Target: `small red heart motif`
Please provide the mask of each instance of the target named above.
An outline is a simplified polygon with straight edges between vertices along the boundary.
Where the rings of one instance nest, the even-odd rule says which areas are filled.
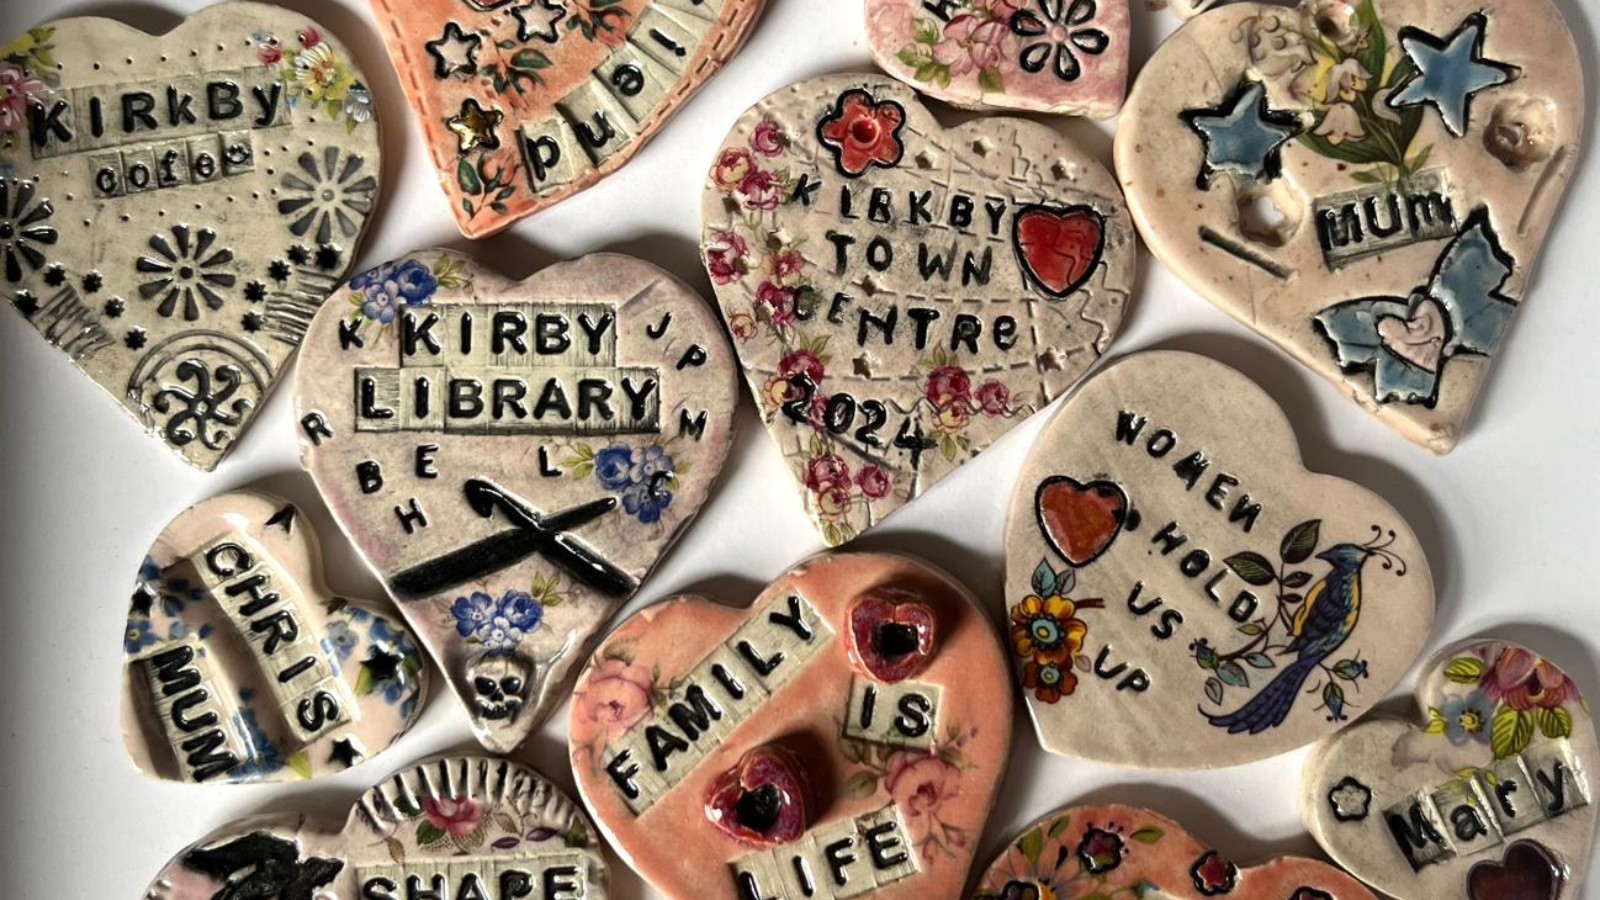
[[[1129,512],[1127,495],[1118,484],[1102,480],[1083,483],[1066,476],[1052,476],[1041,483],[1036,493],[1036,516],[1042,532],[1052,548],[1074,567],[1082,567],[1094,561],[1110,547],[1126,522]]]
[[[1087,206],[1055,207],[1032,205],[1023,208],[1014,218],[1013,235],[1016,252],[1029,280],[1050,297],[1063,298],[1078,290],[1101,259],[1105,241],[1104,216]]]
[[[879,681],[892,684],[910,677],[923,669],[931,655],[936,633],[936,619],[933,610],[925,604],[911,600],[912,593],[890,589],[878,589],[865,594],[852,606],[849,614],[850,658]]]
[[[810,823],[811,805],[810,780],[798,755],[781,746],[763,745],[748,751],[734,767],[724,772],[711,782],[705,801],[705,815],[721,831],[742,844],[759,848],[770,848],[790,843],[803,835]]]
[[[1560,892],[1562,880],[1562,868],[1552,854],[1543,845],[1531,840],[1520,840],[1511,844],[1504,853],[1501,862],[1485,861],[1474,864],[1468,875],[1468,900],[1556,900]]]

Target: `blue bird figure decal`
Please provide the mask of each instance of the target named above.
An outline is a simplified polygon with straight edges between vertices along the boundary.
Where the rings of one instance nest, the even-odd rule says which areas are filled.
[[[1257,734],[1282,724],[1287,718],[1308,679],[1316,672],[1327,669],[1329,657],[1343,646],[1359,624],[1363,591],[1362,576],[1365,565],[1376,557],[1387,571],[1399,566],[1398,574],[1404,575],[1404,563],[1389,548],[1395,539],[1392,531],[1367,544],[1338,543],[1314,555],[1330,567],[1320,580],[1311,586],[1288,625],[1288,639],[1279,656],[1294,659],[1244,705],[1227,714],[1205,714],[1210,723],[1231,733]],[[1334,716],[1340,716],[1340,709],[1329,709]]]

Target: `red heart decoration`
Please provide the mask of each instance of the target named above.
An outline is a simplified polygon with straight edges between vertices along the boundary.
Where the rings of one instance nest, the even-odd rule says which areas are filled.
[[[1055,207],[1034,205],[1018,213],[1014,219],[1013,236],[1016,251],[1030,281],[1052,297],[1063,298],[1077,290],[1083,284],[1100,260],[1105,243],[1104,216],[1087,206]]]
[[[931,653],[936,635],[936,620],[933,610],[924,604],[910,599],[910,593],[885,589],[869,593],[854,604],[849,614],[851,659],[879,681],[892,684],[913,676],[925,666]]]
[[[1036,492],[1035,507],[1039,527],[1052,548],[1074,567],[1082,567],[1094,561],[1110,547],[1126,522],[1129,512],[1127,494],[1118,484],[1102,480],[1083,483],[1066,476],[1054,476],[1043,481]]]
[[[711,783],[705,802],[705,814],[710,821],[734,840],[753,847],[777,847],[791,842],[801,837],[810,823],[811,795],[809,779],[798,756],[784,747],[764,744],[746,753],[737,764],[720,775]]]
[[[1520,840],[1510,844],[1500,862],[1488,861],[1479,862],[1471,868],[1468,878],[1468,900],[1555,900],[1560,892],[1562,880],[1562,868],[1550,852],[1543,845],[1531,840]]]

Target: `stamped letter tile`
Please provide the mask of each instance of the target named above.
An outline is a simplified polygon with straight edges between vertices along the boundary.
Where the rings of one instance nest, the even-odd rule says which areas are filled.
[[[296,383],[303,460],[345,532],[385,583],[469,710],[480,741],[497,751],[513,748],[564,697],[567,678],[605,618],[632,593],[707,498],[730,444],[736,385],[731,350],[706,302],[658,268],[628,257],[602,253],[552,266],[521,282],[510,281],[449,250],[421,251],[357,276],[333,297],[312,325]]]
[[[1140,767],[1209,768],[1237,765],[1292,750],[1326,736],[1360,715],[1403,675],[1424,644],[1434,617],[1434,589],[1427,560],[1409,526],[1384,499],[1352,482],[1304,470],[1293,430],[1274,400],[1242,374],[1205,356],[1153,350],[1119,360],[1083,386],[1048,423],[1025,464],[1012,504],[1007,535],[1006,621],[1012,661],[1044,749],[1060,754]]]
[[[481,756],[449,756],[428,760],[391,776],[359,797],[341,832],[336,823],[287,814],[256,816],[228,825],[170,860],[143,896],[149,900],[243,900],[247,898],[290,900],[330,897],[370,900],[605,900],[610,876],[593,827],[585,813],[539,773],[506,760]]]
[[[1500,640],[1474,639],[1448,646],[1428,663],[1416,694],[1420,718],[1414,723],[1391,717],[1369,718],[1319,744],[1304,769],[1301,806],[1308,829],[1333,859],[1382,893],[1406,900],[1452,896],[1475,900],[1554,900],[1584,896],[1583,881],[1593,854],[1596,818],[1593,773],[1600,760],[1593,720],[1576,684],[1558,666],[1529,649]]]
[[[906,87],[881,76],[835,75],[795,84],[766,98],[742,117],[718,154],[703,194],[701,251],[762,418],[797,480],[807,511],[830,546],[849,540],[921,494],[1063,392],[1105,352],[1121,324],[1134,278],[1134,229],[1113,179],[1096,161],[1048,127],[1021,119],[981,119],[947,132]]]
[[[1118,176],[1146,244],[1191,288],[1306,365],[1411,440],[1441,454],[1455,447],[1517,307],[1527,298],[1533,267],[1579,154],[1586,102],[1576,44],[1557,7],[1544,0],[1301,0],[1298,9],[1250,2],[1226,5],[1189,21],[1162,45],[1143,69],[1125,107],[1115,144]]]
[[[0,297],[185,462],[209,471],[227,454],[267,398],[318,308],[349,270],[380,192],[380,148],[373,99],[347,48],[316,23],[291,11],[260,3],[226,2],[206,8],[165,34],[153,36],[107,18],[70,18],[34,28],[0,47]]]
[[[619,169],[736,52],[760,11],[764,0],[372,0],[384,39],[460,229],[468,238],[488,237],[522,218],[589,187]]]
[[[670,896],[722,900],[801,900],[871,896],[895,900],[959,898],[998,783],[1010,739],[1011,705],[992,701],[1006,694],[1004,657],[992,629],[966,589],[932,567],[907,556],[844,553],[815,557],[774,581],[746,610],[694,596],[672,598],[634,615],[606,637],[578,679],[569,722],[570,750],[580,792],[617,851],[657,889]],[[851,649],[852,612],[864,600],[888,595],[916,604],[933,623],[916,680],[885,681]],[[897,623],[875,619],[883,644],[898,650]]]
[[[888,73],[932,97],[959,107],[1005,109],[1078,115],[1101,119],[1115,115],[1123,102],[1129,71],[1129,13],[1127,0],[865,0],[868,42],[874,61]]]
[[[1165,900],[1203,900],[1219,896],[1237,900],[1376,900],[1375,896],[1347,873],[1323,862],[1295,856],[1278,856],[1248,867],[1234,863],[1186,831],[1182,825],[1149,810],[1119,805],[1070,807],[1056,810],[1036,821],[1011,842],[985,873],[971,900],[1004,900],[1071,896],[1072,885],[1091,885],[1100,897],[1159,897]]]
[[[428,667],[411,633],[388,604],[335,597],[322,582],[317,537],[293,504],[262,492],[235,491],[210,498],[174,518],[147,553],[135,581],[124,640],[127,657],[122,704],[125,747],[137,766],[151,776],[187,782],[254,782],[304,779],[342,771],[383,750],[411,726],[426,695]]]

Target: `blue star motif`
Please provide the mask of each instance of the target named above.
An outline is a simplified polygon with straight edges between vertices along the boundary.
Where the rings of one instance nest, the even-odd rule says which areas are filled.
[[[1270,109],[1265,88],[1260,82],[1242,80],[1227,99],[1215,107],[1185,110],[1179,114],[1181,119],[1202,138],[1205,154],[1196,182],[1201,189],[1208,189],[1217,172],[1227,173],[1249,182],[1267,182],[1277,177],[1281,170],[1281,146],[1304,129],[1300,119],[1291,113]]]
[[[1426,104],[1434,107],[1439,113],[1447,130],[1456,138],[1464,135],[1468,122],[1468,110],[1472,96],[1482,90],[1507,83],[1518,75],[1516,68],[1494,60],[1485,60],[1481,54],[1487,18],[1479,12],[1468,16],[1447,39],[1441,39],[1421,29],[1410,27],[1399,30],[1400,44],[1417,70],[1387,99],[1388,106],[1398,109]]]

